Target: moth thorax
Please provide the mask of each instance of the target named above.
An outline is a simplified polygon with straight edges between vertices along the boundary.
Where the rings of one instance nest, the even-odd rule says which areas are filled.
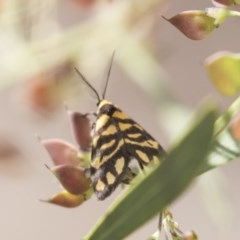
[[[100,109],[105,105],[113,105],[113,103],[107,100],[104,99],[100,101],[98,105],[98,109]]]
[[[115,107],[112,102],[111,102],[107,100],[103,99],[104,100],[101,100],[98,106],[97,116],[98,115],[105,114],[110,115],[115,111]]]

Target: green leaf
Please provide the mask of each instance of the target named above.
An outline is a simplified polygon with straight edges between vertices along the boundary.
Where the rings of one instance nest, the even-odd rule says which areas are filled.
[[[114,202],[104,217],[100,219],[93,229],[83,238],[86,240],[98,240],[115,239],[113,240],[123,239],[151,218],[169,205],[172,201],[178,197],[194,178],[197,172],[201,167],[206,156],[210,148],[210,144],[212,136],[215,117],[215,112],[212,108],[208,108],[203,115],[198,116],[197,121],[189,132],[170,152],[165,161],[160,165],[148,172],[144,178],[144,179],[140,176],[137,177],[136,182]]]
[[[233,120],[238,114],[240,111],[240,97],[234,101],[231,105],[217,120],[214,125],[214,133],[213,135],[214,147],[211,152],[208,156],[204,164],[198,173],[201,174],[214,168],[227,164],[227,163],[240,157],[240,146],[239,142],[234,137],[231,131]]]
[[[226,128],[226,127],[234,116],[240,111],[240,97],[236,99],[231,105],[217,120],[214,127],[214,136],[216,137],[222,130]]]

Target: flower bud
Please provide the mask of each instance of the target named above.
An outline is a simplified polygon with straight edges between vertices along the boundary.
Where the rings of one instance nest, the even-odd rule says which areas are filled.
[[[96,2],[95,0],[75,0],[73,1],[81,7],[88,8],[94,5]]]
[[[164,18],[177,28],[185,35],[189,38],[193,40],[200,40],[204,38],[208,35],[214,30],[216,29],[215,20],[213,17],[207,16],[206,12],[205,11],[195,10],[191,10],[189,11],[185,11],[180,13],[169,19]]]
[[[43,76],[36,76],[30,83],[27,87],[27,91],[26,96],[27,100],[31,107],[33,109],[38,112],[43,112],[52,110],[56,108],[57,102],[57,98],[55,82],[53,80]]]
[[[238,91],[240,87],[240,55],[228,52],[219,52],[207,58],[204,63],[207,73],[215,86],[221,93],[228,96],[232,96],[236,94]]]
[[[91,140],[91,127],[89,119],[84,115],[80,113],[71,111],[68,110],[68,113],[71,123],[73,135],[75,139],[81,150],[86,151],[90,148]]]
[[[3,138],[1,135],[0,142],[0,160],[5,160],[15,158],[17,159],[18,158],[22,155],[22,153],[18,146],[16,146],[13,142],[8,140],[5,136]]]
[[[239,4],[240,2],[239,0],[212,0],[212,2],[215,6],[220,7],[229,6],[237,4]]]
[[[47,150],[51,157],[55,165],[61,165],[66,164],[71,165],[75,165],[75,166],[79,164],[81,160],[78,156],[78,152],[76,148],[72,145],[67,142],[57,139],[49,139],[47,140],[42,140],[41,142]]]
[[[68,94],[69,90],[72,89],[72,82],[71,82],[73,71],[74,60],[70,59],[66,61],[56,65],[47,70],[44,71],[32,77],[27,86],[26,99],[32,108],[34,110],[39,113],[51,113],[59,107]]]
[[[189,231],[183,234],[183,238],[181,239],[186,240],[197,240],[198,238],[195,232],[193,231]]]
[[[58,205],[64,207],[66,207],[71,208],[76,207],[83,203],[85,201],[85,197],[82,195],[74,195],[68,192],[64,191],[65,192],[61,192],[55,195],[51,198],[47,200],[42,200],[45,202],[46,202]]]
[[[230,131],[233,138],[234,139],[237,141],[240,141],[240,113],[238,113],[237,116],[235,116],[233,120],[230,124]]]
[[[90,187],[91,182],[90,178],[86,176],[83,169],[75,166],[69,165],[60,165],[50,169],[58,179],[64,188],[70,193],[75,195],[84,194]]]

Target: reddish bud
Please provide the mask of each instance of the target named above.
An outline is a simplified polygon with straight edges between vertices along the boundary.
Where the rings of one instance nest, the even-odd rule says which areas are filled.
[[[82,195],[74,195],[68,192],[64,191],[64,192],[59,193],[55,195],[51,198],[47,200],[44,200],[44,202],[46,202],[58,205],[64,207],[66,207],[71,208],[76,207],[83,203],[85,201],[85,197]]]
[[[2,140],[0,137],[0,159],[6,160],[7,159],[15,157],[19,157],[21,155],[21,151],[20,150],[15,144],[8,140],[4,138]]]
[[[27,89],[27,100],[33,109],[39,112],[40,111],[41,112],[56,108],[57,98],[55,90],[56,87],[54,81],[43,76],[38,76],[32,81],[30,83]]]
[[[189,38],[193,40],[200,40],[204,38],[208,35],[214,30],[216,29],[215,20],[213,17],[207,16],[206,12],[204,11],[192,10],[190,11],[186,11],[182,12],[175,16],[169,19],[164,18],[177,28],[185,35]]]
[[[74,2],[82,7],[90,7],[95,4],[96,1],[94,0],[74,0]]]
[[[72,194],[77,195],[82,194],[88,190],[90,189],[90,185],[91,183],[90,178],[88,178],[85,174],[83,169],[81,168],[70,165],[61,165],[59,166],[53,167],[51,170],[59,180],[64,188],[69,192]]]
[[[232,136],[236,141],[240,141],[240,114],[239,114],[235,117],[234,118],[230,125],[230,131]]]
[[[212,0],[212,3],[216,6],[218,7],[229,6],[237,4],[239,4],[240,2],[239,0]]]
[[[80,113],[71,111],[68,111],[69,116],[71,123],[73,135],[75,139],[81,150],[86,151],[90,148],[91,140],[91,125],[89,119],[84,115]]]
[[[71,165],[75,165],[75,166],[79,164],[81,160],[78,156],[78,152],[76,148],[72,145],[67,142],[57,139],[48,139],[50,140],[45,140],[41,141],[41,142],[47,150],[51,157],[55,165],[61,165],[66,164]]]
[[[73,60],[69,60],[42,72],[35,76],[33,76],[27,87],[27,91],[26,95],[27,101],[34,110],[41,113],[49,113],[56,109],[62,103],[62,99],[66,97],[68,89],[72,88],[71,78],[73,71],[73,64],[74,64]]]

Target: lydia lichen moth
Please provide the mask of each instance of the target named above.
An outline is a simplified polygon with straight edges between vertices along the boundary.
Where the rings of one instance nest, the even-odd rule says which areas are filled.
[[[105,99],[105,96],[112,65],[114,54],[113,54],[109,68],[106,82],[102,96],[95,89],[78,69],[74,68],[83,81],[93,92],[97,98],[97,110],[94,114],[96,119],[93,125],[93,129],[91,149],[91,159],[90,172],[93,190],[99,200],[103,200],[113,192],[120,183],[125,183],[129,182],[129,175],[134,175],[131,170],[129,165],[133,159],[137,160],[140,167],[143,168],[155,159],[161,158],[166,154],[161,146],[147,131],[113,103]]]

